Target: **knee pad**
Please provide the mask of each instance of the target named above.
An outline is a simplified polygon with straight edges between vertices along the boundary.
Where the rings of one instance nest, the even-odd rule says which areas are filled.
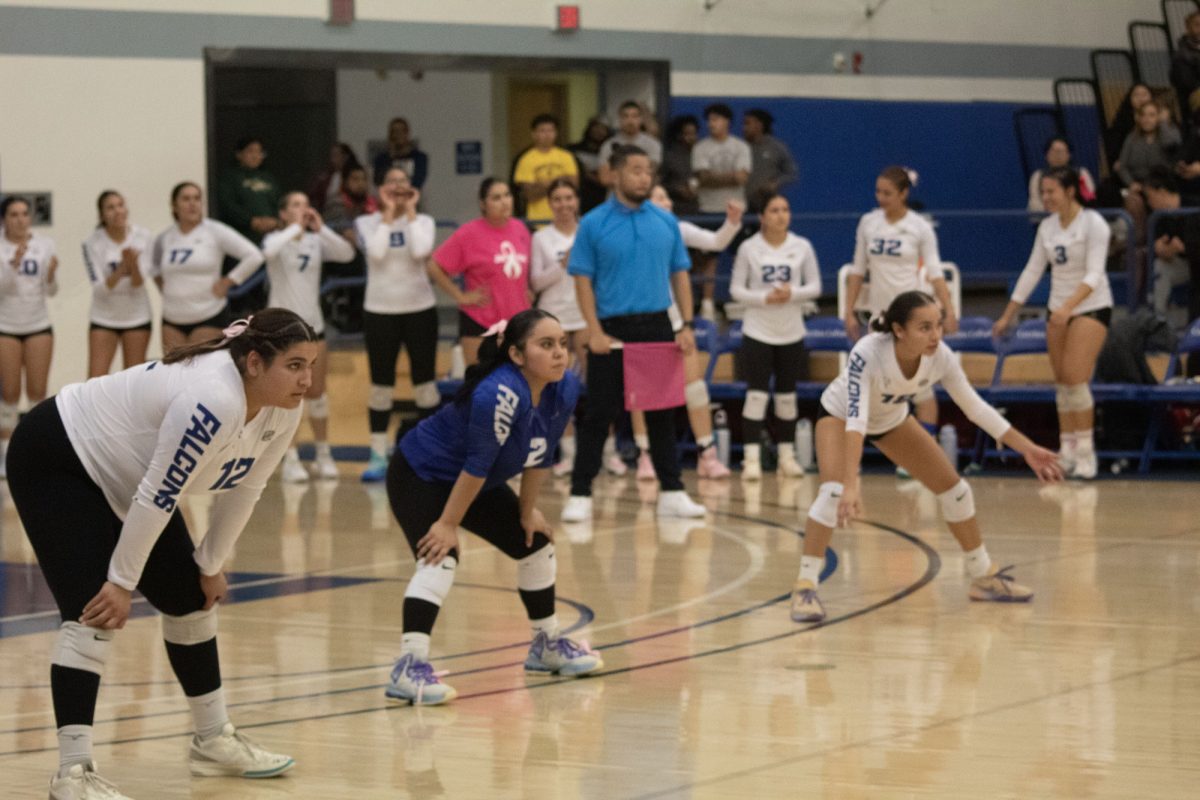
[[[775,416],[780,420],[789,421],[789,422],[798,418],[798,408],[796,396],[794,392],[788,393],[780,393],[776,392],[773,399]]]
[[[1093,409],[1093,397],[1089,385],[1084,383],[1068,386],[1065,393],[1067,404],[1066,410],[1074,412],[1084,412]]]
[[[943,515],[946,521],[955,523],[967,521],[975,516],[975,508],[973,498],[973,492],[969,484],[964,480],[960,479],[958,483],[948,491],[938,495]]]
[[[761,422],[765,419],[768,402],[770,397],[767,392],[758,390],[751,390],[747,392],[742,412],[743,418]]]
[[[837,527],[837,516],[838,504],[843,493],[844,485],[840,482],[825,482],[820,485],[817,498],[813,501],[808,510],[808,517],[820,524],[831,529]]]
[[[196,645],[209,641],[217,635],[217,605],[207,610],[201,610],[180,616],[162,615],[162,630],[165,641],[179,645]]]
[[[393,408],[393,386],[372,384],[368,400],[368,406],[371,411],[390,412]]]
[[[0,429],[11,430],[15,428],[19,420],[19,409],[17,405],[0,401]]]
[[[710,397],[707,385],[704,380],[696,380],[686,384],[685,389],[685,401],[687,409],[708,409],[710,402]]]
[[[405,592],[405,598],[420,599],[441,607],[453,583],[458,560],[452,556],[446,556],[439,565],[432,566],[421,560]]]
[[[435,381],[428,381],[414,386],[414,397],[416,406],[421,409],[429,409],[437,407],[440,401],[440,396]]]
[[[1056,408],[1060,413],[1070,411],[1069,406],[1068,387],[1064,384],[1055,384],[1055,400]]]
[[[102,677],[115,631],[88,627],[76,622],[64,622],[60,627],[51,661],[54,665],[90,672]]]
[[[327,394],[323,394],[318,397],[307,402],[307,407],[309,418],[319,420],[328,418],[329,412],[329,404]]]
[[[547,545],[518,561],[518,587],[525,591],[539,591],[554,585],[556,578],[556,566],[555,549],[552,543]]]

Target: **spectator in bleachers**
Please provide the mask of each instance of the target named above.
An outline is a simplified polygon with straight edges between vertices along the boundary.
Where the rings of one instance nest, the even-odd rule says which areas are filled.
[[[692,151],[692,168],[698,183],[699,212],[709,214],[723,213],[729,201],[737,202],[744,207],[746,200],[745,188],[752,166],[751,150],[746,142],[731,134],[733,110],[723,102],[707,106],[704,113],[709,136],[698,141]],[[709,320],[716,319],[714,302],[717,259],[716,255],[707,255],[697,259],[701,288],[700,316]]]
[[[1115,166],[1125,141],[1134,128],[1136,113],[1141,107],[1154,99],[1152,91],[1146,84],[1136,83],[1130,89],[1121,103],[1111,123],[1104,134],[1104,145],[1108,163]]]
[[[1117,165],[1117,172],[1125,188],[1125,208],[1134,220],[1137,242],[1144,241],[1146,209],[1141,183],[1154,168],[1171,168],[1181,139],[1178,130],[1172,126],[1166,127],[1161,124],[1161,110],[1156,101],[1151,101],[1141,106],[1137,113],[1135,130],[1126,138]]]
[[[756,108],[746,111],[743,120],[743,136],[750,147],[752,168],[745,187],[747,208],[752,213],[761,213],[767,199],[798,179],[799,175],[795,160],[786,144],[773,135],[773,116],[765,110]]]
[[[378,155],[373,161],[374,185],[381,186],[389,170],[396,167],[402,170],[410,177],[412,187],[418,190],[423,188],[428,172],[428,156],[419,149],[418,142],[412,138],[409,123],[405,118],[395,117],[388,124],[388,145],[386,150]]]
[[[525,215],[527,219],[545,224],[550,221],[552,216],[548,195],[550,184],[559,178],[564,178],[573,184],[578,185],[578,168],[574,155],[556,144],[559,128],[558,120],[551,114],[540,114],[533,119],[531,125],[533,146],[522,154],[515,165],[514,180],[525,202]]]
[[[634,146],[644,151],[650,159],[655,171],[662,162],[662,148],[659,140],[644,131],[644,118],[641,104],[634,100],[627,100],[620,106],[618,120],[618,131],[602,145],[599,155],[600,164],[599,169],[600,182],[606,187],[612,188],[615,178],[610,167],[610,163],[614,148],[618,146]]]
[[[32,230],[31,204],[21,196],[9,195],[0,202],[0,479],[5,477],[5,458],[9,440],[18,420],[18,405],[21,399],[23,378],[25,394],[32,406],[45,398],[54,340],[46,299],[57,292],[56,272],[58,267],[55,242]]]
[[[478,350],[485,332],[492,326],[530,307],[528,281],[531,241],[529,230],[522,221],[512,217],[513,197],[509,184],[492,176],[482,181],[479,190],[480,217],[462,225],[434,252],[428,266],[430,277],[459,305],[459,333],[466,363],[470,365],[478,362]],[[465,290],[459,288],[450,276],[464,275]]]
[[[610,136],[610,128],[604,116],[597,115],[589,119],[581,139],[567,148],[576,157],[580,170],[579,194],[581,213],[585,213],[604,201],[607,191],[600,178],[600,170],[601,162],[599,154],[604,143]]]
[[[152,239],[150,232],[140,226],[130,224],[127,206],[120,193],[106,189],[98,198],[99,225],[83,243],[83,254],[86,270],[92,285],[92,299],[89,321],[89,378],[108,374],[119,345],[123,352],[123,369],[144,362],[151,334],[152,309],[144,281],[151,269]]]
[[[277,212],[280,195],[278,183],[274,176],[262,167],[267,155],[260,138],[249,136],[238,141],[235,154],[237,166],[226,170],[221,176],[218,186],[218,200],[219,218],[255,245],[260,245],[265,234],[277,229],[279,222]]]
[[[325,224],[357,247],[358,241],[354,223],[358,217],[375,213],[378,209],[378,205],[374,197],[370,196],[366,168],[358,164],[353,164],[344,169],[341,181],[341,189],[335,199],[327,203],[324,214]]]
[[[1072,163],[1072,152],[1070,144],[1065,137],[1055,136],[1048,141],[1045,150],[1046,167],[1035,170],[1029,181],[1029,195],[1027,208],[1031,212],[1045,212],[1041,199],[1040,183],[1041,178],[1047,169],[1051,169],[1070,166],[1078,170],[1081,182],[1080,189],[1080,199],[1087,206],[1096,200],[1096,182],[1086,167],[1075,167]]]
[[[693,174],[691,161],[693,149],[698,139],[699,121],[693,114],[674,117],[668,124],[666,142],[660,172],[660,183],[668,194],[674,206],[674,213],[685,216],[699,213],[698,184]]]
[[[1200,263],[1200,215],[1160,216],[1156,226],[1154,247],[1152,304],[1155,310],[1164,315],[1168,315],[1170,295],[1176,286],[1191,284],[1191,294],[1195,295],[1200,273],[1197,268]],[[1177,179],[1165,170],[1153,170],[1144,183],[1144,191],[1149,208],[1153,211],[1177,210],[1183,206]]]
[[[343,142],[337,142],[331,148],[329,162],[314,181],[307,194],[312,208],[324,215],[326,207],[337,200],[342,188],[343,173],[347,167],[356,166],[360,163],[349,145]]]
[[[1179,105],[1184,108],[1190,107],[1193,95],[1200,86],[1200,10],[1195,10],[1185,18],[1186,32],[1178,41],[1170,69],[1170,81],[1174,89]]]

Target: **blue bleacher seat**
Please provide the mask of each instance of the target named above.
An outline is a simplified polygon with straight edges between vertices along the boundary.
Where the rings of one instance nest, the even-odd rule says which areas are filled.
[[[1183,459],[1200,459],[1200,451],[1169,451],[1157,449],[1159,436],[1169,403],[1200,403],[1200,383],[1180,383],[1147,386],[1147,399],[1151,406],[1150,423],[1141,455],[1139,472],[1147,473],[1154,458]],[[1165,376],[1166,383],[1179,377],[1183,355],[1194,359],[1200,352],[1200,317],[1190,323],[1184,335],[1177,344],[1169,360]]]

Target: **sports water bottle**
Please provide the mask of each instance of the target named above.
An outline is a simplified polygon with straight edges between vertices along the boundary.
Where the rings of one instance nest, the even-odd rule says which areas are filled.
[[[451,362],[449,377],[452,380],[462,380],[465,374],[465,357],[463,348],[461,344],[455,344],[452,349]]]
[[[718,408],[713,414],[714,436],[718,457],[722,464],[728,467],[730,462],[730,433],[727,422],[726,412],[722,408]]]
[[[807,471],[811,470],[814,464],[813,439],[813,429],[812,422],[806,418],[802,418],[797,422],[795,434],[795,452],[797,461],[801,467]]]
[[[939,432],[938,438],[941,448],[954,468],[957,469],[958,465],[958,440],[956,427],[952,425],[948,424],[942,426]]]

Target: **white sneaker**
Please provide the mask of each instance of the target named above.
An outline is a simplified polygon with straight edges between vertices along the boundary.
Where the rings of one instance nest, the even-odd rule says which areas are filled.
[[[454,699],[457,694],[454,689],[440,680],[446,673],[433,670],[429,663],[421,660],[413,653],[407,653],[397,661],[392,671],[389,683],[385,690],[385,697],[391,702],[399,704],[424,705],[440,705]]]
[[[684,490],[660,492],[657,504],[656,514],[660,517],[696,518],[704,517],[708,511],[706,507],[693,501]]]
[[[206,741],[195,735],[192,740],[189,755],[190,772],[197,776],[230,776],[250,778],[264,778],[277,776],[291,769],[295,763],[291,757],[269,752],[235,729],[232,724],[226,723],[221,734]]]
[[[761,462],[754,460],[743,460],[742,467],[742,480],[754,482],[761,480],[762,474]]]
[[[300,461],[296,459],[285,457],[282,466],[282,481],[289,483],[300,483],[307,482],[310,477],[308,472]]]
[[[790,478],[803,477],[805,473],[803,468],[793,456],[783,455],[779,457],[777,468],[777,474],[781,476]]]
[[[1077,452],[1073,471],[1070,473],[1070,477],[1085,480],[1091,480],[1096,478],[1098,471],[1098,461],[1094,451],[1086,452]]]
[[[339,471],[336,462],[331,455],[326,454],[324,455],[318,455],[315,461],[315,471],[317,479],[326,480],[333,480],[339,478]]]
[[[592,516],[592,498],[580,496],[571,495],[568,500],[561,515],[561,521],[565,523],[575,523],[589,521]]]
[[[49,796],[50,800],[133,800],[119,791],[116,786],[97,774],[94,763],[72,765],[66,775],[57,775],[50,781]]]

